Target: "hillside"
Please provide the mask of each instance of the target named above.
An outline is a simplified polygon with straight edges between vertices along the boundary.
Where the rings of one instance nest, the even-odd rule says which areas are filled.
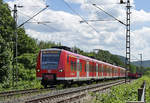
[[[116,55],[121,61],[125,64],[125,57],[124,56]]]
[[[150,67],[150,60],[144,60],[146,61],[142,61],[142,66],[145,67]],[[132,62],[132,64],[140,67],[141,63],[140,61],[134,61],[136,62]],[[125,63],[125,57],[117,55],[120,59],[121,61]]]
[[[150,60],[145,60],[147,61],[142,61],[142,66],[146,67],[150,67]],[[136,61],[131,63],[135,64],[133,65],[140,66],[141,64],[141,62],[140,61]]]

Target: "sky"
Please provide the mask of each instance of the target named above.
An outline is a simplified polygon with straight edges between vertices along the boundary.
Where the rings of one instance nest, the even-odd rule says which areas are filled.
[[[21,5],[24,7],[22,8],[18,8],[18,25],[22,24],[25,21],[31,17],[42,9],[47,5],[49,5],[49,7],[29,22],[24,25],[26,32],[29,36],[35,38],[39,40],[48,41],[53,41],[57,43],[61,42],[61,44],[67,46],[72,47],[76,46],[85,51],[93,51],[93,49],[100,49],[107,50],[114,54],[125,56],[126,41],[125,36],[126,38],[126,30],[125,26],[119,23],[92,5],[92,3],[96,4],[115,17],[125,23],[126,21],[126,5],[122,5],[118,4],[120,0],[3,0],[9,4],[11,10],[14,4]],[[132,8],[131,9],[131,60],[134,61],[141,59],[139,55],[142,52],[144,60],[150,60],[150,54],[149,56],[150,47],[150,43],[149,41],[150,37],[149,32],[150,34],[150,5],[149,7],[150,1],[148,0],[130,0]],[[99,21],[79,23],[84,20],[107,20],[105,21]],[[44,24],[39,24],[35,22],[44,22]]]
[[[150,1],[148,0],[135,0],[136,9],[138,10],[143,9],[145,11],[150,12],[150,5],[149,7]]]

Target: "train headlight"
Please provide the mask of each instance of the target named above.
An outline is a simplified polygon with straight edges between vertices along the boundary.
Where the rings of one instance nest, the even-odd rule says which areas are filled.
[[[37,72],[40,72],[40,69],[37,69]]]
[[[62,68],[61,70],[60,68],[59,72],[63,72]]]

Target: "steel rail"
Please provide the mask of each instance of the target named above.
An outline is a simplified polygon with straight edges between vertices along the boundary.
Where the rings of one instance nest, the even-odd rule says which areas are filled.
[[[39,103],[39,102],[41,103],[45,101],[48,101],[49,103],[53,102],[51,103],[62,103],[62,102],[64,103],[68,101],[74,100],[80,97],[85,97],[88,92],[95,92],[108,89],[112,87],[113,86],[119,85],[120,84],[125,83],[124,80],[120,80],[118,81],[112,82],[101,84],[97,84],[88,86],[73,88],[61,90],[54,93],[48,94],[43,96],[43,97],[41,96],[25,101],[25,103]]]
[[[36,88],[35,89],[31,89],[21,90],[12,91],[0,92],[0,98],[4,97],[8,97],[6,98],[18,95],[29,94],[30,93],[34,93],[42,91],[45,91],[53,89],[54,88],[49,89],[51,88],[43,89],[45,88],[40,89]]]

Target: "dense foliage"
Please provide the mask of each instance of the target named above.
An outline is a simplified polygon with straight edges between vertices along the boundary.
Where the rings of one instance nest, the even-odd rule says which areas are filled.
[[[16,55],[15,46],[15,41],[16,37],[14,32],[15,26],[15,22],[12,16],[11,17],[11,12],[7,4],[0,0],[0,76],[0,83],[1,83],[0,87],[1,89],[4,88],[4,89],[11,88],[12,86],[13,76],[12,78],[13,73],[16,79],[16,75],[18,75],[18,82],[17,87],[31,87],[31,85],[29,84],[38,84],[35,77],[36,77],[35,75],[36,59],[38,51],[42,48],[49,48],[54,45],[56,44],[54,43],[48,42],[38,41],[28,36],[25,32],[24,28],[19,28],[17,29],[18,39],[18,55],[17,57],[13,57]],[[17,64],[14,62],[16,58],[18,59],[18,63]],[[16,64],[18,68],[16,70]],[[26,85],[26,82],[31,82],[31,83],[27,83]],[[17,79],[13,80],[16,81]],[[14,70],[14,74],[13,72]],[[26,86],[27,85],[29,86]]]
[[[99,49],[98,52],[83,52],[85,51],[78,49],[80,48],[74,47],[74,49],[78,51],[78,53],[83,55],[97,59],[105,62],[119,66],[125,67],[125,65],[123,61],[121,61],[119,57],[110,53],[111,52]]]
[[[0,82],[3,82],[5,80],[7,83],[8,79],[7,79],[9,76],[9,72],[11,71],[9,71],[11,67],[12,61],[11,62],[12,58],[13,53],[11,48],[12,46],[13,30],[14,26],[12,25],[14,25],[14,21],[12,17],[11,16],[11,11],[9,9],[7,4],[3,4],[2,0],[0,0],[0,76],[1,74],[0,78]]]
[[[150,99],[150,72],[145,76],[144,76],[141,78],[132,83],[128,84],[119,85],[119,86],[112,87],[109,93],[99,94],[91,94],[96,96],[95,97],[92,102],[93,103],[127,103],[127,101],[138,101],[138,88],[140,88],[140,87],[144,80],[145,82],[146,80],[146,103],[149,103]]]

